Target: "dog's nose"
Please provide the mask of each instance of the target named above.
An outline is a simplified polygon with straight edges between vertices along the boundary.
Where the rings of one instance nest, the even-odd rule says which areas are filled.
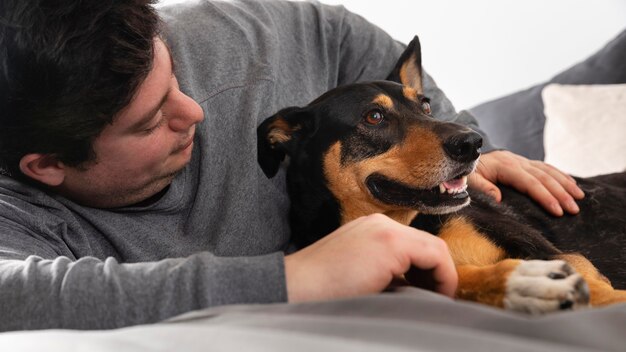
[[[454,160],[461,162],[469,162],[477,159],[480,154],[479,150],[482,145],[482,137],[477,133],[473,131],[464,132],[458,133],[450,137],[443,143],[444,149],[449,156]]]

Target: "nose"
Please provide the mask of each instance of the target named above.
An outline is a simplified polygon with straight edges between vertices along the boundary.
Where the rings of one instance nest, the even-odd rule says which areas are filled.
[[[171,116],[169,120],[169,126],[173,131],[186,132],[194,125],[200,122],[204,119],[204,114],[202,109],[199,104],[190,97],[178,90],[172,94],[174,94],[173,100],[171,106],[175,107],[170,110]]]
[[[453,135],[443,142],[443,146],[445,151],[449,157],[456,161],[463,162],[469,162],[477,159],[480,154],[479,149],[481,148],[483,140],[479,134],[473,131],[467,131],[459,133]]]

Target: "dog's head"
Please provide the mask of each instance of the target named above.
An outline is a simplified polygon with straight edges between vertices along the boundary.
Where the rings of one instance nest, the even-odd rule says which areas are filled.
[[[419,212],[439,214],[458,210],[470,202],[466,187],[467,175],[475,169],[482,141],[480,135],[461,125],[436,120],[432,117],[428,98],[423,95],[420,44],[415,36],[386,81],[359,83],[338,87],[324,94],[305,107],[289,107],[266,119],[258,128],[258,155],[260,164],[267,177],[274,177],[284,157],[289,155],[288,184],[293,207],[308,207],[307,203],[324,203],[326,194],[330,194],[340,214],[339,224],[357,217],[377,212],[388,214],[406,223]]]

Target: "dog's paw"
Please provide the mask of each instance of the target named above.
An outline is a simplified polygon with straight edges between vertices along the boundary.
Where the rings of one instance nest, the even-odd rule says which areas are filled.
[[[589,306],[590,297],[588,285],[582,277],[568,264],[561,260],[543,261],[537,260],[523,261],[511,272],[506,284],[505,298],[503,302],[506,309],[534,314],[540,314],[562,310],[571,310]]]

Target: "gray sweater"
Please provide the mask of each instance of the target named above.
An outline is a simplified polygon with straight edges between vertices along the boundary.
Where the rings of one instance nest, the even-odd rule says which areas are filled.
[[[188,311],[210,306],[239,303],[266,303],[287,301],[283,254],[289,248],[288,203],[283,172],[271,180],[264,176],[256,161],[256,126],[265,118],[286,106],[306,104],[325,91],[338,85],[364,80],[385,79],[404,47],[379,29],[341,7],[324,6],[317,3],[244,1],[226,2],[201,1],[160,10],[166,24],[165,34],[172,49],[181,89],[202,105],[206,118],[198,127],[191,163],[176,178],[160,200],[148,206],[102,210],[81,206],[60,196],[49,194],[6,177],[0,177],[0,330],[55,328],[100,329],[154,322]],[[473,118],[468,113],[456,114],[452,106],[428,76],[426,94],[432,98],[434,115],[445,120],[455,119],[475,127]]]

